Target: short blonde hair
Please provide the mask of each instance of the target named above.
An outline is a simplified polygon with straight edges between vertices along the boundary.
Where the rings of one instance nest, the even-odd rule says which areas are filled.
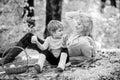
[[[64,26],[63,28],[63,23],[60,21],[56,20],[52,20],[48,23],[47,28],[49,33],[51,34],[52,32],[56,32],[56,30],[60,28],[61,29],[63,30]]]

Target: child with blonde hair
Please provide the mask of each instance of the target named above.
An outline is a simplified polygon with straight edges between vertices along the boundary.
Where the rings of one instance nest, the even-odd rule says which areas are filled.
[[[68,39],[67,44],[69,51],[69,55],[70,57],[74,57],[83,56],[84,58],[82,59],[90,59],[94,57],[95,55],[95,51],[96,53],[95,48],[95,44],[91,34],[92,32],[93,26],[92,19],[90,17],[83,13],[81,13],[78,11],[74,12],[66,12],[65,16],[67,23],[68,21],[69,26],[73,31],[69,34],[69,38]]]

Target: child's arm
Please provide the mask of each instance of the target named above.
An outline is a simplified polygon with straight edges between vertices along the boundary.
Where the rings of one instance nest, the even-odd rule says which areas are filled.
[[[65,15],[65,19],[69,25],[69,27],[72,31],[72,32],[76,32],[76,27],[74,27],[78,25],[77,24],[76,17],[79,18],[78,14],[79,16],[79,12],[77,11],[73,11],[75,12],[66,12]],[[71,33],[71,31],[69,32]]]
[[[48,43],[47,38],[43,44],[42,44],[38,41],[36,36],[33,36],[31,40],[31,42],[37,45],[39,49],[40,48],[42,50],[46,50],[48,47]]]
[[[48,47],[48,43],[44,42],[42,45],[41,43],[37,41],[36,45],[42,50],[46,50]]]
[[[70,19],[77,18],[79,15],[79,11],[70,11],[72,12],[67,12],[65,13],[65,17],[66,19]]]
[[[69,35],[67,43],[68,44],[70,45],[72,42],[77,33],[76,28],[77,24],[78,26],[76,19],[77,17],[77,19],[80,18],[79,15],[79,11],[74,11],[70,12],[66,12],[65,15],[65,19],[69,25],[69,27],[71,31],[69,31],[68,35]]]
[[[67,47],[68,35],[66,34],[64,35],[63,36],[63,47]]]

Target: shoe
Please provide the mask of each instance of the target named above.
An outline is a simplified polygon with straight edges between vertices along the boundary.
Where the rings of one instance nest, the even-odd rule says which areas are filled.
[[[62,68],[58,67],[57,70],[57,72],[63,72],[64,70]]]
[[[35,63],[34,67],[37,72],[37,73],[41,73],[42,71],[40,65],[36,64]]]

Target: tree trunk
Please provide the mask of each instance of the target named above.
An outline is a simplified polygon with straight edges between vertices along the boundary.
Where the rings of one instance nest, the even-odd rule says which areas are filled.
[[[62,5],[63,0],[46,0],[46,26],[44,34],[44,38],[47,38],[45,37],[49,36],[49,34],[47,30],[47,24],[48,24],[50,20],[57,20],[61,21]]]

